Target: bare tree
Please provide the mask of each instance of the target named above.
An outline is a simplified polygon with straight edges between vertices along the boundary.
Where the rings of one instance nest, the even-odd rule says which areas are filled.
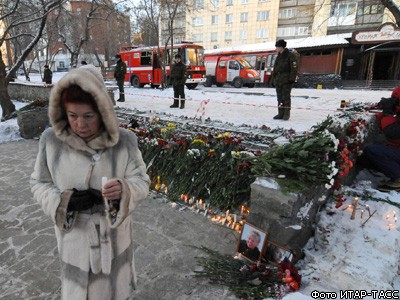
[[[115,52],[117,47],[121,42],[115,33],[116,29],[119,31],[123,29],[117,27],[124,22],[118,23],[118,19],[123,17],[121,13],[116,9],[115,3],[109,1],[87,0],[79,3],[79,8],[73,6],[60,10],[59,19],[57,23],[58,29],[58,36],[61,40],[64,46],[71,55],[71,66],[77,66],[79,56],[83,51],[95,55],[100,65],[102,64],[99,54],[99,49],[100,45],[105,48],[105,54],[107,59],[111,52]],[[96,40],[92,40],[93,36],[102,36],[102,41]],[[130,30],[124,40],[130,41]],[[96,34],[94,33],[99,29],[107,31]]]
[[[136,44],[143,44],[149,46],[154,46],[159,45],[159,22],[160,18],[159,3],[157,0],[152,0],[148,1],[146,0],[142,0],[133,8],[135,20],[137,26],[135,34],[140,35],[140,41]]]
[[[23,39],[27,38],[26,45],[24,42],[24,49],[21,49],[20,56],[13,61],[8,61],[6,65],[0,50],[0,102],[2,109],[2,121],[6,120],[14,116],[15,106],[11,101],[8,92],[8,85],[10,81],[15,75],[18,69],[31,52],[40,39],[43,34],[47,19],[50,12],[62,4],[66,0],[16,0],[12,1],[6,0],[0,0],[0,23],[4,26],[3,30],[0,34],[0,47],[10,41]],[[30,31],[23,31],[17,30],[22,27]],[[6,70],[7,65],[10,69]]]

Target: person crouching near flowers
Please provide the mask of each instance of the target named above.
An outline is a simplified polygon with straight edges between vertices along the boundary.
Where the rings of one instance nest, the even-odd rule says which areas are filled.
[[[41,205],[43,210],[53,221],[61,260],[61,295],[63,300],[117,300],[128,299],[137,282],[134,263],[132,229],[133,224],[132,211],[148,194],[150,182],[135,134],[127,129],[119,128],[113,107],[102,79],[95,68],[88,67],[73,69],[57,82],[50,94],[49,107],[49,116],[52,126],[42,133],[39,143],[39,150],[30,183],[35,200]]]
[[[398,86],[392,93],[390,98],[382,98],[377,107],[383,110],[376,115],[377,122],[386,139],[386,144],[371,144],[366,146],[363,150],[363,154],[361,158],[362,165],[368,168],[373,169],[382,173],[390,179],[390,180],[378,186],[377,189],[383,192],[400,191],[400,86]]]

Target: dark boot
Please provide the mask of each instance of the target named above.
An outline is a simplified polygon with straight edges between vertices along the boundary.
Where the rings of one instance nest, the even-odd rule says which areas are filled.
[[[175,108],[179,107],[179,100],[174,100],[174,103],[169,107],[171,108]]]
[[[185,100],[181,100],[180,107],[180,109],[184,109],[185,107]]]
[[[282,108],[278,108],[278,115],[274,116],[273,119],[283,119],[284,111],[284,109]]]
[[[284,112],[282,119],[285,120],[289,120],[290,116],[290,108],[286,108],[285,107]]]
[[[118,100],[116,101],[121,102],[125,102],[125,94],[124,93],[120,93],[120,96]]]

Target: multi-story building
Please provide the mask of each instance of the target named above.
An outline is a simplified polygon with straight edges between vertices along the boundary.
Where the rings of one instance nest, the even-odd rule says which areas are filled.
[[[300,54],[300,70],[308,74],[337,74],[346,80],[398,80],[400,76],[400,40],[397,26],[391,27],[385,24],[396,24],[396,20],[380,0],[182,0],[177,16],[174,20],[174,42],[186,40],[202,44],[209,51],[222,48],[226,50],[243,46],[257,48],[261,45],[272,44],[278,39],[293,41],[311,40],[302,48],[296,48]],[[360,42],[352,40],[352,34],[358,32],[368,32],[372,35],[382,35],[381,39],[367,40]],[[170,32],[165,27],[167,15],[162,14],[160,25],[161,42],[165,43],[170,36]],[[331,43],[318,45],[317,37],[333,37],[340,33],[340,40],[345,39],[345,43]],[[328,61],[333,63],[333,67],[329,67]],[[392,0],[398,5],[400,0]],[[316,61],[325,61],[320,65]]]
[[[394,20],[379,0],[351,0],[347,1],[339,0],[208,0],[191,0],[190,4],[183,1],[174,20],[174,43],[183,40],[189,40],[203,45],[205,49],[209,49],[273,41],[281,38],[290,39],[314,36],[321,36],[338,33],[348,33],[356,30],[378,28],[382,23]],[[169,36],[165,19],[168,15],[162,14],[160,25],[162,44]]]

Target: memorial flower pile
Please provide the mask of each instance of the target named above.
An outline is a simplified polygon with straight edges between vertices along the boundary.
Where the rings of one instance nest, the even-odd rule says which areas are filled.
[[[42,107],[47,107],[49,103],[49,101],[44,99],[38,99],[20,108],[19,111],[24,111],[31,110]]]
[[[136,131],[139,138],[141,150],[145,161],[148,166],[148,172],[153,181],[152,187],[161,192],[166,192],[169,199],[176,201],[183,194],[200,199],[224,210],[229,207],[236,207],[249,199],[250,185],[255,179],[250,168],[250,163],[246,161],[247,157],[258,155],[257,151],[252,152],[246,151],[241,139],[233,136],[228,132],[218,135],[195,133],[190,133],[174,130],[175,126],[170,125],[165,128],[156,127],[149,130],[140,130]]]
[[[284,192],[298,192],[314,186],[323,186],[334,191],[338,202],[344,202],[339,191],[343,178],[347,176],[360,152],[360,148],[365,139],[367,131],[367,121],[361,118],[354,118],[354,113],[339,117],[329,117],[323,122],[302,135],[289,134],[288,143],[278,146],[271,141],[264,149],[259,150],[249,147],[249,143],[245,143],[243,136],[217,130],[205,132],[194,128],[189,129],[181,124],[169,123],[147,123],[134,129],[139,139],[139,145],[148,168],[148,173],[152,180],[152,188],[167,195],[171,201],[178,201],[183,194],[205,202],[222,210],[237,208],[250,200],[250,184],[259,176],[275,178]]]
[[[296,267],[291,263],[287,261],[283,261],[276,267],[266,263],[260,262],[249,263],[248,261],[237,259],[228,255],[224,255],[205,247],[200,248],[207,253],[209,257],[196,257],[197,261],[202,268],[200,271],[195,271],[195,276],[200,277],[207,278],[211,284],[218,284],[227,286],[232,293],[237,297],[241,299],[262,299],[270,297],[276,299],[280,299],[288,293],[293,292],[299,289],[301,284],[301,278]]]

